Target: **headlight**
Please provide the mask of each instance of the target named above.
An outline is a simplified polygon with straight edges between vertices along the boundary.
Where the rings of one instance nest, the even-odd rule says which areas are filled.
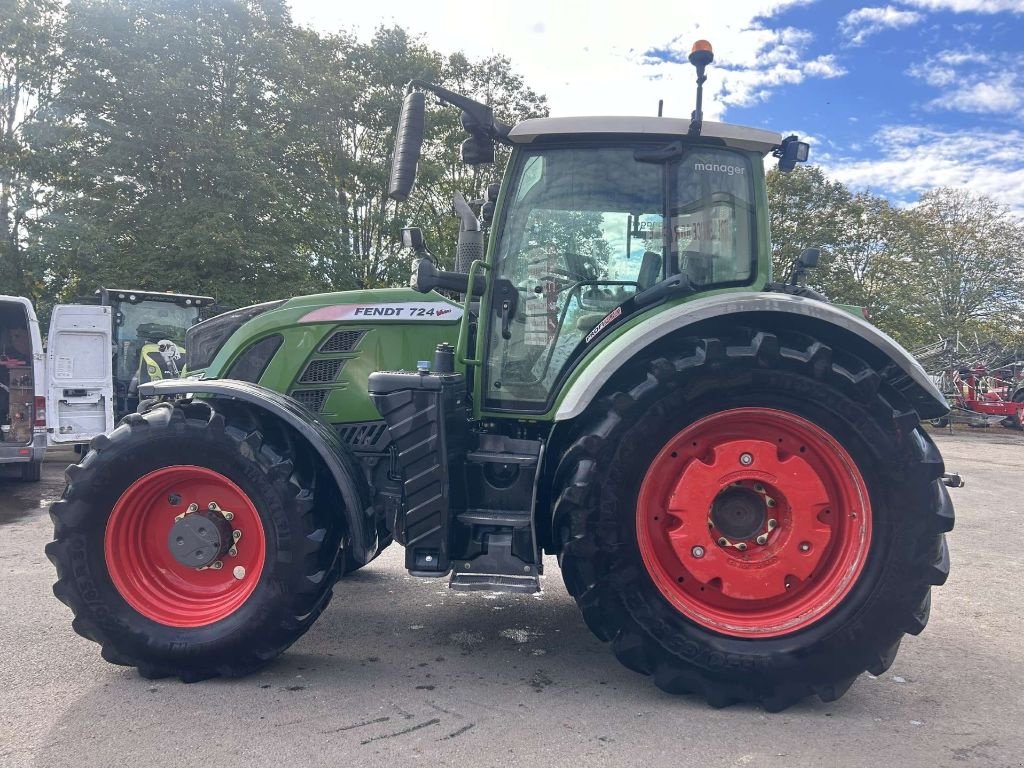
[[[286,300],[280,300],[255,305],[227,312],[193,326],[186,331],[185,346],[189,360],[188,369],[195,371],[208,367],[218,352],[231,335],[247,322],[260,314],[280,306]]]

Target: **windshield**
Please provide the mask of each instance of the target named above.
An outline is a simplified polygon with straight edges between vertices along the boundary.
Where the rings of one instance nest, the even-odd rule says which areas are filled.
[[[485,371],[486,407],[530,409],[546,402],[553,387],[587,342],[630,312],[630,297],[672,275],[684,272],[699,290],[750,283],[756,274],[756,245],[751,164],[747,154],[726,149],[685,146],[678,142],[594,147],[554,147],[522,151],[514,170],[496,250],[497,276],[508,279],[519,293],[519,310],[504,332],[499,322],[491,322]]]
[[[157,344],[161,340],[173,341],[180,347],[184,344],[185,331],[199,321],[199,308],[194,306],[185,307],[169,302],[144,300],[135,304],[123,301],[118,307],[115,332],[117,348],[116,363],[116,379],[127,382],[136,374],[144,344]]]

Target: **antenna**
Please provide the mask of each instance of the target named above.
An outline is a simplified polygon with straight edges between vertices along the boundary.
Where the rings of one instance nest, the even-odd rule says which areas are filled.
[[[703,85],[706,80],[705,68],[713,61],[714,56],[711,44],[706,40],[698,40],[693,45],[688,58],[690,62],[697,70],[697,85],[696,108],[692,114],[688,134],[696,136],[701,134],[703,117],[702,110],[702,97]]]
[[[663,99],[659,99],[657,116],[662,118],[663,114]]]

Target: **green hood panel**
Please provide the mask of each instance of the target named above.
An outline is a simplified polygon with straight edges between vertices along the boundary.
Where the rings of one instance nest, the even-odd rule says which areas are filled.
[[[206,378],[229,378],[232,367],[254,343],[279,334],[284,339],[256,383],[296,398],[328,422],[370,421],[381,418],[367,396],[367,381],[372,371],[414,369],[418,360],[432,360],[436,346],[444,341],[455,347],[463,306],[434,292],[423,294],[404,288],[317,294],[297,297],[244,323],[227,341],[204,372]]]

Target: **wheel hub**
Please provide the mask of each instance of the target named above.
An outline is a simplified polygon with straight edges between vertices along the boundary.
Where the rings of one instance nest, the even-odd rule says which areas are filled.
[[[710,516],[710,521],[716,530],[729,540],[735,541],[752,539],[758,535],[766,525],[768,511],[764,496],[751,489],[736,485],[728,487],[719,493],[714,502]]]
[[[656,587],[682,614],[715,631],[742,637],[783,635],[809,625],[833,609],[851,589],[865,563],[870,542],[871,512],[868,491],[853,459],[839,443],[817,425],[793,413],[767,408],[739,408],[712,414],[688,426],[668,441],[652,462],[641,487],[637,507],[637,533],[642,559]]]
[[[110,579],[125,601],[146,618],[168,626],[201,627],[222,620],[240,608],[252,594],[260,580],[268,544],[260,514],[249,495],[226,476],[209,468],[191,465],[169,465],[139,477],[124,490],[110,514],[104,536],[104,555]],[[199,499],[182,511],[183,500]]]
[[[169,550],[176,561],[184,566],[194,568],[206,568],[211,566],[228,553],[234,543],[232,527],[220,508],[213,510],[204,510],[185,514],[176,519],[169,533],[167,542]]]

